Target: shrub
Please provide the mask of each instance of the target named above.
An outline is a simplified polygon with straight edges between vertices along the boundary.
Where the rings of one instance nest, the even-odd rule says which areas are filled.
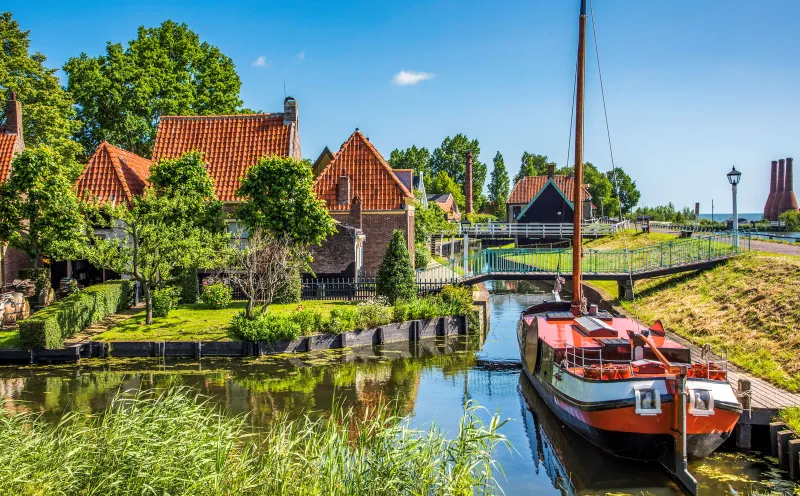
[[[428,247],[425,243],[415,243],[415,269],[425,269],[429,263],[431,259],[431,254]]]
[[[166,287],[157,289],[151,291],[151,296],[153,311],[153,317],[166,317],[171,309],[176,307],[179,301],[180,289],[173,287]]]
[[[800,230],[800,211],[788,211],[783,213],[779,216],[779,220],[786,222],[786,227],[787,231],[795,231]]]
[[[43,288],[51,288],[51,272],[49,268],[24,268],[19,270],[18,275],[21,280],[30,280],[34,282],[35,288],[35,292],[33,296],[29,298],[30,305],[38,305],[38,298]]]
[[[399,300],[413,298],[417,292],[414,269],[411,265],[410,257],[403,232],[399,230],[395,230],[377,274],[376,289],[378,296],[384,297],[392,304]]]
[[[394,321],[398,322],[410,320],[424,320],[446,316],[467,316],[470,326],[479,326],[478,312],[472,306],[472,292],[470,288],[451,286],[445,286],[439,294],[424,297],[400,301],[395,305],[393,311]]]
[[[203,287],[201,298],[202,302],[208,307],[214,309],[220,309],[227,308],[230,304],[232,300],[232,291],[228,286],[222,283],[214,283]]]
[[[355,324],[355,328],[372,328],[387,324],[392,322],[392,308],[388,306],[381,300],[369,300],[360,303],[356,306],[357,318]]]
[[[324,330],[331,333],[337,333],[344,332],[356,329],[359,318],[358,317],[358,311],[352,307],[342,307],[331,310],[328,320],[325,324]]]
[[[39,311],[29,318],[21,322],[19,328],[20,338],[25,348],[61,348],[65,339],[110,315],[129,307],[132,303],[133,291],[133,280],[116,280],[89,287],[82,291],[68,296],[48,307]]]
[[[241,312],[232,319],[229,329],[232,338],[247,341],[259,341],[272,342],[292,340],[295,339],[301,335],[301,326],[288,315],[275,314],[257,315],[253,319],[248,319],[245,313]]]
[[[197,269],[191,268],[183,268],[178,270],[178,272],[175,283],[180,289],[179,303],[184,304],[196,304],[200,297],[200,290]]]
[[[298,311],[291,315],[291,319],[300,326],[300,334],[306,335],[322,331],[324,328],[326,320],[322,313],[316,310],[306,309]]]
[[[272,303],[282,304],[293,303],[298,303],[301,301],[302,293],[302,281],[301,276],[298,270],[294,269],[285,284],[281,285],[277,290],[275,299]]]

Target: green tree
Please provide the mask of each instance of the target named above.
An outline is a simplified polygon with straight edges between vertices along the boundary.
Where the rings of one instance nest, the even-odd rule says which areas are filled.
[[[99,215],[94,219],[108,219],[105,227],[112,227],[122,235],[101,238],[91,235],[92,241],[84,250],[85,256],[93,265],[113,270],[121,274],[129,275],[139,282],[145,296],[146,310],[146,323],[151,325],[153,316],[153,290],[162,287],[171,279],[174,267],[214,269],[223,265],[228,254],[229,233],[211,226],[220,226],[222,211],[217,211],[220,218],[212,222],[208,217],[210,211],[214,211],[215,197],[211,196],[199,202],[197,193],[179,187],[165,186],[163,181],[146,190],[142,196],[134,198],[130,206],[126,204],[95,206],[105,214]],[[196,185],[211,184],[206,169],[195,167],[197,155],[189,153],[178,159],[156,163],[152,169],[157,178],[162,181],[165,171],[185,165],[185,169],[190,172],[182,176],[188,183]]]
[[[494,204],[494,213],[503,212],[505,209],[505,204],[508,198],[510,191],[510,179],[501,154],[498,150],[493,160],[493,168],[490,181],[488,188],[489,192],[488,196],[488,200]]]
[[[13,247],[26,253],[37,269],[41,256],[49,256],[56,260],[65,260],[77,253],[83,240],[84,220],[79,202],[73,190],[73,185],[80,172],[80,167],[74,160],[64,161],[62,156],[45,144],[25,149],[13,159],[9,178],[0,187],[0,241],[7,242]]]
[[[527,176],[531,176],[546,175],[548,171],[548,167],[551,165],[556,166],[554,162],[549,161],[548,157],[543,155],[534,154],[524,151],[521,158],[521,166],[519,171],[515,177],[514,182],[516,184],[523,178]]]
[[[441,172],[446,172],[458,185],[465,185],[466,157],[467,152],[471,150],[473,157],[473,203],[476,211],[481,208],[485,200],[483,189],[487,174],[487,165],[479,160],[480,149],[478,139],[471,140],[463,134],[457,134],[454,138],[449,137],[445,138],[440,146],[434,150],[431,159],[431,174],[437,175]],[[464,198],[463,186],[461,186],[462,196]]]
[[[779,215],[779,220],[785,222],[787,231],[800,231],[800,211],[793,210],[791,211],[787,211]]]
[[[448,221],[445,213],[437,203],[433,202],[429,202],[426,208],[419,199],[415,204],[415,242],[427,245],[433,234],[444,234],[449,235],[457,233],[457,226],[453,223]]]
[[[641,196],[641,192],[637,189],[636,184],[621,168],[617,167],[613,170],[605,172],[612,185],[612,197],[618,200],[623,214],[631,212],[633,207],[637,205]]]
[[[395,230],[377,274],[376,281],[376,293],[380,296],[385,297],[392,305],[399,300],[415,298],[417,291],[414,272],[403,232],[399,230]]]
[[[56,70],[45,66],[46,57],[40,53],[30,53],[29,31],[22,31],[10,12],[0,14],[0,83],[0,94],[3,100],[8,99],[11,92],[15,92],[23,107],[24,114],[23,125],[23,134],[26,145],[30,147],[42,144],[50,146],[64,160],[71,160],[81,151],[80,145],[70,139],[81,125],[75,119],[74,103],[70,94],[63,90],[56,74]],[[0,120],[4,119],[6,115],[0,115]],[[2,107],[0,113],[6,110]]]
[[[600,171],[589,161],[584,164],[584,183],[589,185],[589,192],[592,198],[592,202],[597,208],[597,214],[607,216],[615,216],[619,214],[619,204],[616,198],[613,197],[612,192],[613,187],[607,175]]]
[[[68,80],[67,88],[78,103],[79,118],[84,124],[76,136],[88,157],[103,140],[117,144],[128,150],[143,156],[150,156],[159,117],[163,115],[205,115],[238,113],[242,102],[239,95],[241,83],[232,60],[211,44],[200,41],[199,36],[185,25],[168,20],[154,28],[139,27],[137,38],[129,42],[127,48],[118,43],[107,43],[105,55],[90,57],[84,53],[68,60],[64,67]]]
[[[465,204],[465,198],[463,188],[457,184],[453,178],[446,171],[438,171],[431,179],[426,181],[426,189],[427,193],[445,194],[449,193],[453,195],[454,200],[459,208],[463,211]]]
[[[418,149],[415,145],[405,150],[396,149],[392,151],[388,163],[394,169],[412,169],[418,173],[422,172],[426,178],[430,176],[431,158],[429,150],[423,147]]]

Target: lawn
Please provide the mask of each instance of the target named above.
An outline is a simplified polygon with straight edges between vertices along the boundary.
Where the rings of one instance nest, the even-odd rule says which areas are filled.
[[[21,344],[18,331],[14,330],[12,331],[0,331],[0,349],[11,349],[22,348]]]
[[[141,310],[132,317],[103,332],[92,337],[96,341],[211,341],[228,340],[227,330],[230,320],[245,308],[245,302],[235,302],[228,308],[219,310],[209,309],[202,304],[182,305],[171,311],[167,317],[155,318],[151,326],[145,326],[145,311]],[[338,306],[353,305],[351,301],[304,301],[300,303],[271,305],[268,311],[278,313],[293,313],[300,305],[304,309],[313,309],[321,311],[324,315],[328,315],[332,309]]]
[[[659,318],[668,329],[700,345],[710,344],[717,350],[727,349],[731,361],[753,374],[794,392],[800,392],[800,301],[797,297],[797,289],[800,285],[800,257],[752,251],[707,271],[689,273],[636,282],[636,303],[625,301],[621,303],[626,312],[648,324]]]

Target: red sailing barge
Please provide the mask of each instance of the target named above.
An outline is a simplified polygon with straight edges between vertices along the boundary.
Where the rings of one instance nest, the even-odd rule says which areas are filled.
[[[663,326],[658,322],[648,329],[632,319],[615,317],[608,313],[585,308],[581,284],[581,236],[582,202],[574,202],[572,301],[544,303],[530,307],[522,313],[518,327],[518,337],[524,373],[547,405],[561,421],[603,450],[621,457],[660,461],[690,493],[695,494],[698,485],[687,469],[687,457],[700,458],[709,455],[727,439],[739,419],[742,409],[732,387],[727,381],[727,363],[723,361],[691,362],[690,349],[666,337]],[[582,151],[586,2],[582,0],[581,5],[576,89],[575,198],[580,198],[582,182]]]

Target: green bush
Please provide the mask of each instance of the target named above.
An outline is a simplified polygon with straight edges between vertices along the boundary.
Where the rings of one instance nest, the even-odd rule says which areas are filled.
[[[257,315],[253,319],[248,319],[245,313],[241,312],[234,317],[231,322],[229,327],[229,331],[232,338],[245,341],[257,341],[274,342],[292,340],[298,338],[301,334],[301,326],[288,315],[275,314]]]
[[[426,320],[438,317],[449,316],[467,316],[470,326],[475,326],[479,325],[478,313],[472,306],[472,292],[470,288],[451,286],[445,286],[439,294],[418,298],[400,301],[394,307],[393,311],[394,321],[399,322],[411,320]]]
[[[302,280],[299,271],[295,269],[288,279],[287,283],[278,288],[276,293],[276,297],[272,303],[283,304],[294,303],[298,303],[301,301],[302,293]]]
[[[324,327],[324,331],[331,333],[340,333],[356,329],[358,321],[358,311],[352,307],[344,307],[340,308],[335,308],[331,310],[330,315]]]
[[[415,243],[415,269],[425,269],[430,261],[431,259],[431,254],[428,247],[425,243]]]
[[[185,268],[183,269],[179,269],[176,278],[175,283],[180,289],[179,303],[184,304],[196,304],[200,297],[199,277],[198,276],[197,269],[191,268]]]
[[[494,215],[486,213],[474,213],[470,214],[465,214],[470,223],[482,223],[497,222],[498,217]]]
[[[21,341],[26,348],[61,348],[65,339],[110,315],[129,307],[133,297],[133,280],[116,280],[89,287],[82,291],[68,296],[48,307],[37,312],[29,318],[20,322],[19,331]]]
[[[395,230],[377,274],[376,283],[376,291],[378,296],[386,298],[392,304],[399,300],[413,298],[417,292],[414,269],[411,265],[410,257],[403,232],[399,230]]]
[[[232,291],[228,286],[222,283],[214,283],[203,287],[201,299],[206,306],[213,309],[220,309],[227,308],[230,304],[232,300]]]
[[[786,222],[786,227],[787,231],[795,231],[800,230],[800,211],[788,211],[783,213],[779,216],[779,220]]]
[[[166,287],[153,290],[152,289],[151,296],[153,311],[153,317],[166,317],[171,309],[176,307],[179,301],[180,289],[173,287]]]
[[[326,319],[322,313],[316,310],[308,309],[301,310],[291,315],[291,319],[300,326],[300,332],[302,335],[306,335],[322,331],[326,323]]]
[[[43,288],[51,288],[51,270],[48,268],[24,268],[19,270],[18,275],[19,279],[24,280],[32,280],[35,285],[35,292],[33,296],[29,298],[30,305],[38,305],[38,298]]]
[[[356,307],[357,317],[355,324],[355,328],[372,328],[384,325],[392,322],[393,315],[392,308],[388,306],[380,300],[370,300],[359,303]]]

